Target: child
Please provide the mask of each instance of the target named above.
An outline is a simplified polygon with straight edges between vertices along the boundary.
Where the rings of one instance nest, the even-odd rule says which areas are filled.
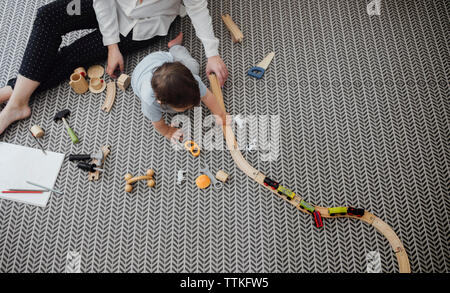
[[[173,113],[182,112],[199,105],[201,100],[216,117],[220,117],[225,124],[226,114],[221,108],[217,100],[212,93],[201,80],[199,76],[199,65],[197,61],[191,57],[189,53],[185,47],[181,46],[183,36],[181,32],[176,38],[168,43],[169,52],[155,52],[150,54],[139,63],[132,74],[131,84],[134,92],[141,100],[141,107],[144,115],[151,120],[153,125],[159,133],[168,139],[180,140],[183,134],[177,129],[166,124],[162,115],[163,112]]]

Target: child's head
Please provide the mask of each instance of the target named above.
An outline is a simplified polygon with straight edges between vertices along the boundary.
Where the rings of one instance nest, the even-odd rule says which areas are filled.
[[[153,74],[151,84],[157,99],[161,104],[165,104],[171,106],[175,110],[181,112],[200,104],[200,92],[198,83],[189,69],[180,62],[174,62],[172,63],[166,63],[159,67]]]

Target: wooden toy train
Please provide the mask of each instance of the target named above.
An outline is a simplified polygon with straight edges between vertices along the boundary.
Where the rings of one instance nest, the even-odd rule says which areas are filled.
[[[364,209],[349,207],[333,207],[328,209],[329,216],[348,215],[362,217],[366,211]],[[295,193],[289,189],[283,186],[277,182],[265,176],[264,182],[264,186],[268,186],[274,190],[276,190],[278,194],[285,196],[289,200],[293,200],[295,197]],[[317,228],[319,228],[323,226],[322,218],[320,212],[316,210],[313,205],[301,199],[299,207],[311,213],[313,216]]]

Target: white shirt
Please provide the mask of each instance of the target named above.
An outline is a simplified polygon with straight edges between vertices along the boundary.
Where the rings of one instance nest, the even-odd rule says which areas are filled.
[[[133,30],[132,40],[147,40],[155,36],[162,36],[167,35],[170,25],[180,12],[181,7],[181,0],[143,0],[141,4],[139,0],[94,0],[93,4],[100,31],[103,37],[103,44],[106,46],[120,42],[119,33],[126,37],[131,30]],[[206,0],[183,0],[187,12],[196,31],[197,35],[202,42],[205,49],[206,57],[210,57],[219,55],[218,51],[219,41],[214,35],[211,17],[208,9]]]

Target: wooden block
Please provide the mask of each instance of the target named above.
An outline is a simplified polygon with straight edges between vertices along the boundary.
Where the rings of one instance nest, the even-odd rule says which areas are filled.
[[[103,153],[103,160],[101,163],[102,166],[103,164],[105,159],[106,159],[110,152],[110,146],[102,146],[101,149]],[[89,181],[95,181],[99,179],[99,177],[100,171],[96,171],[94,172],[89,172],[89,173],[88,177]],[[96,164],[97,162],[97,160],[93,159],[91,162],[91,164]]]
[[[238,26],[234,23],[230,15],[228,14],[224,14],[226,15],[222,15],[222,19],[224,22],[227,28],[230,32],[233,42],[235,43],[240,42],[241,44],[244,36]]]
[[[219,83],[217,77],[214,73],[212,73],[208,76],[210,83],[211,91],[214,95],[216,98],[223,111],[226,112],[225,105],[224,106],[223,96],[220,84]]]
[[[116,95],[116,87],[115,82],[112,81],[107,83],[106,97],[102,106],[101,109],[102,110],[109,113],[114,103]]]
[[[227,180],[229,176],[228,174],[221,170],[217,170],[219,171],[216,174],[216,178],[221,181],[225,183]]]
[[[131,77],[125,74],[121,74],[117,81],[117,85],[122,91],[126,91],[127,87],[130,85],[131,81]]]
[[[45,132],[44,131],[40,126],[36,125],[35,125],[33,126],[32,126],[30,130],[32,133],[36,138],[40,138],[44,136]]]

